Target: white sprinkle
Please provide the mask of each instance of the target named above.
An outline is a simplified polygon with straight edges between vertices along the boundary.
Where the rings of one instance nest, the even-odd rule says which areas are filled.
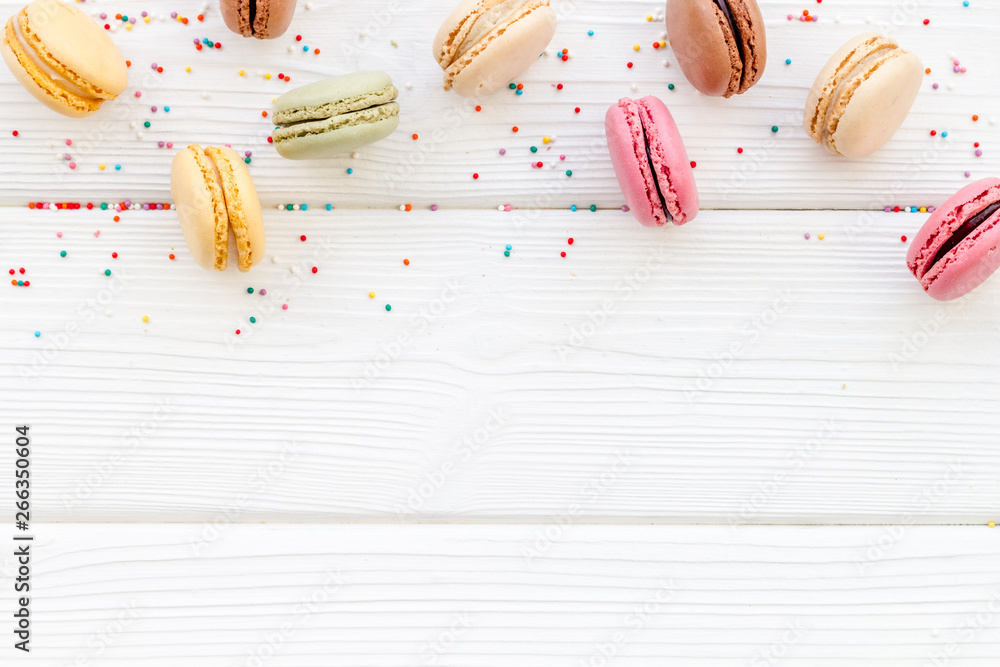
[[[144,133],[142,132],[138,132],[136,133],[137,139],[141,139],[144,137]]]
[[[279,211],[284,209],[284,206],[280,204],[279,203],[276,207],[277,211],[278,209]]]
[[[639,89],[638,88],[637,84],[634,83],[630,85],[632,93],[633,92],[635,92]]]
[[[209,100],[209,93],[207,92],[203,92],[202,94],[202,98],[207,100],[208,98]]]
[[[662,67],[668,68],[671,66],[669,61],[668,60],[664,60],[662,64],[664,66]]]
[[[400,205],[399,208],[400,211],[405,212],[405,205]]]
[[[300,271],[297,266],[293,265],[290,268],[290,272],[294,274],[298,274]]]
[[[500,212],[504,212],[505,208],[503,205],[498,205],[497,210]]]
[[[358,152],[356,151],[351,153],[351,158],[354,159],[358,159],[360,156]]]
[[[313,4],[310,2],[305,5],[305,8],[308,10],[312,10],[313,8]]]
[[[291,210],[295,211],[300,210],[300,205],[296,204],[293,204],[293,209]]]

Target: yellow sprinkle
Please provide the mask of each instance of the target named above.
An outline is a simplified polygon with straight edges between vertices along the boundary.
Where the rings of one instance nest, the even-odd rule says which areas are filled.
[[[105,170],[106,166],[104,163],[100,163],[102,164],[99,164],[99,169],[101,170]]]
[[[150,17],[146,16],[148,17],[144,17],[144,22],[148,24],[150,21]]]
[[[125,28],[127,29],[125,30],[131,31],[133,26],[131,25],[133,24],[126,24]]]
[[[988,522],[988,527],[993,528],[995,527],[995,522],[991,520],[991,521]]]
[[[919,210],[921,213],[925,213],[927,212],[927,208],[925,206],[921,206]]]
[[[371,298],[374,298],[375,296],[375,292],[369,292],[369,295],[367,295]]]
[[[142,318],[143,323],[144,322],[148,322],[149,321],[149,317],[146,315],[145,314]]]
[[[660,42],[659,43],[661,48],[665,48],[667,46],[667,42],[664,40],[660,40]]]
[[[241,77],[245,75],[245,71],[242,69],[240,70],[239,71],[239,76],[241,76]]]
[[[818,238],[819,240],[823,240],[825,238],[825,234],[820,233],[819,235],[818,233]]]
[[[192,71],[190,66],[187,66],[185,69],[186,72],[190,73]]]
[[[273,76],[269,73],[266,73],[264,77],[266,80],[270,80],[272,77]]]
[[[637,43],[636,42],[633,46],[634,51],[639,51],[640,49],[640,45]]]
[[[653,17],[650,13],[646,16],[646,20],[649,22],[653,21]]]
[[[544,138],[543,136],[543,143],[547,144],[551,142],[551,138],[549,136],[545,136]]]

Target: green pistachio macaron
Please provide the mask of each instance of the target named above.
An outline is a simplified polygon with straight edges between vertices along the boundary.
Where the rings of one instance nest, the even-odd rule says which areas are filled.
[[[278,127],[272,133],[273,142],[280,156],[293,160],[324,158],[352,151],[385,138],[398,127],[399,105],[394,101],[398,93],[389,76],[381,71],[362,71],[312,83],[293,90],[279,97],[274,103],[273,120]]]

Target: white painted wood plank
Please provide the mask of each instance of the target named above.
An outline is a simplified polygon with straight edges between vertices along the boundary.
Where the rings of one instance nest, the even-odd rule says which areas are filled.
[[[127,213],[115,224],[107,212],[0,210],[0,269],[25,266],[32,286],[0,290],[0,342],[5,377],[0,393],[7,423],[25,421],[34,427],[38,517],[48,520],[137,520],[200,521],[229,513],[237,520],[545,520],[578,504],[589,521],[984,523],[1000,510],[1000,430],[997,340],[1000,284],[996,279],[963,301],[941,305],[925,296],[905,269],[903,234],[912,234],[926,216],[918,214],[714,212],[683,228],[650,231],[620,212],[266,212],[269,257],[250,274],[202,272],[191,263],[172,212]]]
[[[830,667],[847,664],[915,666],[946,664],[952,667],[985,667],[1000,662],[1000,532],[983,527],[743,527],[735,531],[723,526],[374,526],[370,525],[222,526],[212,540],[203,540],[204,525],[61,525],[35,525],[31,610],[33,618],[32,665],[174,665],[181,660],[199,665],[335,666],[456,665],[496,666],[663,665],[797,665]],[[5,548],[1,561],[9,574],[13,559]]]
[[[0,77],[1,204],[35,201],[168,200],[171,150],[158,148],[156,141],[223,143],[254,152],[252,170],[265,203],[329,203],[355,207],[413,205],[567,207],[571,204],[616,207],[623,203],[604,145],[603,120],[605,109],[620,96],[654,94],[665,98],[683,131],[706,208],[881,208],[887,205],[937,204],[965,182],[964,171],[978,178],[1000,172],[1000,154],[993,147],[1000,129],[991,123],[1000,102],[996,88],[1000,19],[991,3],[942,0],[902,3],[891,0],[825,4],[762,0],[771,58],[761,83],[748,94],[729,100],[702,98],[685,82],[670,53],[651,48],[663,33],[662,21],[646,22],[647,14],[662,12],[663,3],[631,0],[553,0],[561,21],[550,53],[524,75],[525,95],[503,91],[481,102],[483,110],[441,89],[441,71],[430,54],[430,40],[455,1],[316,1],[302,2],[288,35],[272,42],[243,40],[228,32],[211,2],[204,22],[197,22],[192,4],[189,25],[170,20],[118,30],[113,38],[133,64],[129,90],[116,106],[86,120],[63,119],[41,107],[4,71]],[[850,36],[883,28],[918,53],[932,70],[907,122],[892,142],[870,160],[846,161],[828,155],[805,136],[800,120],[807,90],[825,59]],[[281,160],[265,141],[272,126],[260,115],[276,96],[296,85],[363,67],[388,70],[401,87],[402,123],[392,138],[361,151],[361,157],[299,163]],[[88,11],[163,14],[177,7],[125,0],[85,4]],[[195,52],[194,38],[219,40],[224,49]],[[821,18],[816,24],[786,19],[806,8]],[[24,1],[2,0],[0,15],[13,14]],[[952,58],[958,58],[968,72],[952,73]],[[78,169],[70,171],[62,155],[73,154]],[[568,47],[571,59],[563,63],[554,53]],[[540,142],[545,135],[558,137],[549,150]],[[321,49],[321,55],[301,52],[302,44]],[[984,157],[973,156],[975,141],[983,144]],[[947,139],[929,136],[931,130],[950,132]],[[165,68],[161,75],[150,70],[152,62]]]

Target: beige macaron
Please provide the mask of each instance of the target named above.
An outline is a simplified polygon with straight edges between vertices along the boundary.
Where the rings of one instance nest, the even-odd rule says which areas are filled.
[[[549,0],[464,0],[442,24],[433,42],[433,54],[444,71],[444,88],[465,97],[485,96],[510,83],[536,61],[548,45],[555,33],[556,15],[549,5]]]
[[[918,93],[923,77],[923,66],[917,56],[901,48],[894,40],[871,33],[861,35],[849,41],[834,54],[818,75],[809,93],[804,114],[804,129],[815,141],[834,153],[853,158],[865,157],[873,153],[889,140],[903,123]]]
[[[173,159],[171,171],[171,190],[183,234],[193,258],[198,265],[206,269],[225,270],[235,255],[235,263],[241,272],[245,272],[262,260],[265,250],[265,238],[262,212],[253,182],[245,163],[230,147],[205,147],[194,144],[178,152]]]
[[[55,0],[34,0],[6,23],[0,51],[5,62],[21,85],[36,98],[52,110],[69,117],[84,117],[97,111],[105,101],[113,100],[126,89],[128,73],[126,62],[105,31],[89,17],[74,6]]]

